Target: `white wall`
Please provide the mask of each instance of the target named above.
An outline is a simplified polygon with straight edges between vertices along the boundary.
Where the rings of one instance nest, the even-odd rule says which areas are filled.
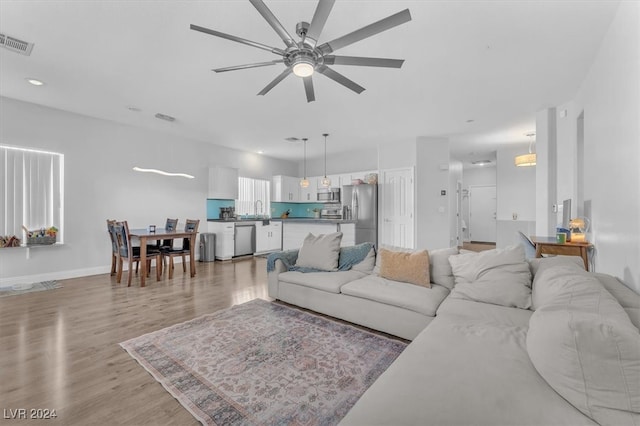
[[[497,225],[496,248],[503,248],[516,242],[516,231],[520,231],[528,235],[535,234],[536,208],[536,177],[537,167],[517,167],[514,163],[514,157],[528,152],[528,143],[501,148],[497,152],[496,182],[497,198]],[[517,219],[512,218],[516,213]]]
[[[537,163],[535,168],[536,174],[535,198],[536,202],[536,235],[542,236],[555,235],[556,229],[556,213],[553,212],[553,206],[556,202],[557,167],[556,146],[557,133],[556,124],[556,112],[555,108],[549,108],[537,112],[536,117],[536,137],[535,150],[537,157]]]
[[[450,185],[449,180],[449,142],[447,138],[440,138],[418,137],[416,144],[416,217],[416,248],[438,249],[450,246],[450,219],[449,198],[453,195],[449,192],[444,196],[440,195],[442,190],[448,191]]]
[[[216,164],[239,168],[242,176],[269,178],[274,174],[296,174],[297,164],[143,129],[123,125],[0,97],[2,124],[0,128],[0,143],[11,145],[43,149],[63,153],[65,157],[65,196],[64,246],[29,249],[30,259],[25,248],[0,249],[0,280],[5,284],[96,274],[108,271],[110,264],[110,244],[106,230],[106,219],[128,220],[131,227],[145,227],[150,224],[164,224],[167,217],[178,217],[182,226],[186,218],[201,219],[201,230],[206,228],[206,203],[208,179],[208,166]],[[183,172],[196,176],[193,180],[132,172],[133,165]]]
[[[449,167],[449,182],[448,195],[447,197],[449,201],[448,212],[450,224],[449,237],[449,246],[454,247],[462,244],[462,233],[461,229],[458,229],[457,204],[457,182],[462,182],[463,178],[463,166],[462,162],[455,160],[450,160]],[[460,238],[458,242],[458,234]]]
[[[369,149],[346,152],[327,156],[327,174],[337,174],[361,171],[370,170],[378,170],[378,153],[375,146]],[[324,175],[324,157],[307,160],[307,176],[320,176]],[[302,176],[303,172],[303,163],[299,162],[299,175]],[[328,138],[328,147],[332,141]]]
[[[596,250],[595,262],[596,270],[618,276],[630,287],[640,293],[640,195],[640,97],[640,2],[627,1],[621,2],[617,13],[604,39],[594,62],[575,99],[577,108],[584,111],[585,176],[584,189],[586,201],[591,201],[592,237]]]

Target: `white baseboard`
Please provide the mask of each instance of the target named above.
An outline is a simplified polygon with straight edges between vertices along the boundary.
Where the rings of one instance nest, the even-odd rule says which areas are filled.
[[[110,265],[96,267],[72,270],[60,271],[55,272],[21,276],[0,278],[0,287],[5,287],[12,286],[16,284],[24,284],[35,283],[45,281],[58,280],[82,277],[103,274],[110,273],[111,267]],[[174,264],[181,264],[183,260],[179,257],[174,258]],[[124,266],[124,271],[128,270],[126,263]]]

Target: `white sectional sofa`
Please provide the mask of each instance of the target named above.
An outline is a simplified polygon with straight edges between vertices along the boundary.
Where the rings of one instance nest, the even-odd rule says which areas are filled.
[[[447,296],[454,283],[450,267],[447,260],[450,255],[457,254],[457,249],[444,249],[430,251],[431,267],[431,288],[425,287],[383,278],[376,273],[374,253],[350,270],[333,272],[310,272],[288,271],[282,260],[275,260],[275,269],[268,273],[268,294],[272,298],[410,340],[416,337],[434,318],[439,305]]]
[[[379,277],[374,270],[305,273],[286,271],[280,263],[269,274],[269,295],[274,298],[411,340],[408,347],[365,393],[340,424],[347,425],[640,425],[640,297],[614,277],[584,271],[579,258],[534,259],[522,269],[519,248],[506,256],[499,251],[485,256],[462,254],[451,263],[456,285],[451,289],[435,283],[430,289],[412,288]],[[528,274],[529,294],[514,292],[507,288],[509,280],[517,281]],[[476,273],[469,273],[469,264],[475,264]],[[435,269],[442,274],[443,263]]]

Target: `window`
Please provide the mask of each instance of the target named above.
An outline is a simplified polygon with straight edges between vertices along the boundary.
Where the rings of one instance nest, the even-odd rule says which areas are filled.
[[[3,170],[0,180],[0,235],[23,235],[22,226],[32,230],[52,226],[59,228],[58,241],[62,243],[63,205],[63,178],[64,158],[63,154],[0,145],[0,162]]]
[[[268,215],[270,211],[270,186],[271,182],[267,180],[239,177],[239,185],[238,198],[235,203],[235,212],[239,215]]]

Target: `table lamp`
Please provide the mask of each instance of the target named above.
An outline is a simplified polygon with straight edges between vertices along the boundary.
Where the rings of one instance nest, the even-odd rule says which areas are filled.
[[[588,219],[584,218],[575,218],[571,220],[569,225],[571,242],[586,242],[586,233],[588,229],[589,225]]]

